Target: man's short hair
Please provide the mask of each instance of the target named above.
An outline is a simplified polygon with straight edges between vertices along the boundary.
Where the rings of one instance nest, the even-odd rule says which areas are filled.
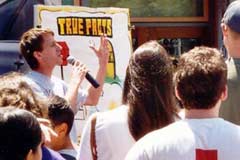
[[[43,50],[43,46],[42,46],[44,41],[43,36],[45,34],[50,34],[54,35],[54,32],[49,29],[36,28],[32,28],[23,34],[20,41],[20,51],[21,53],[24,57],[29,65],[31,69],[34,69],[38,68],[38,63],[37,59],[33,56],[34,51],[41,51]]]
[[[225,63],[224,59],[220,52],[216,49],[207,47],[195,47],[195,48],[184,54],[180,57],[179,62],[179,67],[175,75],[175,85],[179,96],[183,105],[187,109],[208,109],[214,107],[218,101],[221,95],[225,89],[227,81],[227,67]]]
[[[54,127],[63,123],[66,123],[68,126],[67,134],[69,134],[71,130],[73,124],[74,118],[74,113],[70,106],[70,104],[63,98],[58,96],[54,96],[50,98],[49,102],[50,102],[48,110],[48,115],[51,122],[53,126]]]

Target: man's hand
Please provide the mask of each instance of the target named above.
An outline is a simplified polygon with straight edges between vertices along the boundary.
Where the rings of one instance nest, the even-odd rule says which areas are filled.
[[[92,44],[89,46],[95,53],[98,58],[99,62],[99,64],[100,66],[104,65],[104,66],[108,63],[109,53],[108,45],[108,41],[106,37],[107,36],[101,36],[100,41],[100,45],[98,49]]]
[[[87,69],[85,64],[81,63],[81,62],[76,60],[73,66],[73,69],[70,81],[70,86],[71,84],[73,85],[77,84],[78,88],[79,87],[83,80],[88,70]]]

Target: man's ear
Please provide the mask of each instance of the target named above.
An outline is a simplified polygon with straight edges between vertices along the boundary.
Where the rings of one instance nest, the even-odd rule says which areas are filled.
[[[38,60],[42,57],[41,52],[38,51],[34,51],[33,54],[34,57]]]
[[[62,123],[60,124],[55,127],[55,131],[57,132],[58,136],[65,137],[67,133],[68,127],[67,123]]]
[[[227,32],[228,28],[226,24],[222,23],[221,24],[221,29],[224,36],[227,36]]]
[[[33,160],[34,156],[33,155],[33,151],[34,150],[30,149],[26,157],[26,160]]]
[[[222,101],[225,101],[227,99],[228,95],[228,88],[226,84],[225,87],[225,88],[221,95],[221,97],[220,97]]]
[[[174,88],[175,92],[175,95],[180,102],[181,100],[181,99],[178,92],[176,85]]]

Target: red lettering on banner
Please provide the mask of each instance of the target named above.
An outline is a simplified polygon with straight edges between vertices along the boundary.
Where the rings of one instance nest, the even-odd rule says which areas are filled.
[[[210,150],[196,149],[196,160],[217,160],[218,159],[217,154],[217,150]]]

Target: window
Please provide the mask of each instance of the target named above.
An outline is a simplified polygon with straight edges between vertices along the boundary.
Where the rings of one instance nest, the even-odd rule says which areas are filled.
[[[208,21],[208,0],[157,0],[159,1],[153,0],[118,0],[112,1],[114,0],[82,0],[82,5],[84,6],[95,7],[119,7],[128,8],[130,9],[131,21],[134,22],[201,22]]]

